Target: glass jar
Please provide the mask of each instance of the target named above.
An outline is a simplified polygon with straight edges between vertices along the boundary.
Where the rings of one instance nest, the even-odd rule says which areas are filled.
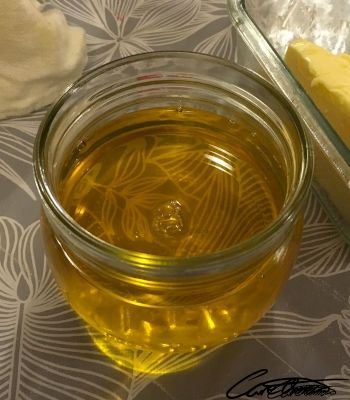
[[[86,323],[97,346],[120,364],[148,372],[163,373],[186,368],[199,360],[205,351],[233,339],[252,325],[271,307],[287,278],[297,255],[303,223],[303,208],[311,180],[313,160],[309,142],[290,104],[266,82],[254,74],[220,59],[204,55],[178,52],[161,52],[133,56],[103,66],[92,71],[71,86],[50,110],[41,126],[34,149],[34,163],[35,177],[42,201],[42,230],[47,254],[57,280],[71,306]],[[83,195],[85,188],[77,190],[66,196],[67,190],[62,188],[62,180],[74,166],[81,168],[83,157],[98,148],[106,136],[113,139],[125,134],[134,114],[148,111],[155,123],[163,123],[170,118],[176,128],[177,121],[174,115],[197,118],[188,122],[194,129],[204,121],[211,126],[217,144],[210,149],[221,148],[220,129],[227,132],[224,146],[237,131],[247,150],[248,167],[255,165],[263,173],[265,186],[277,200],[269,212],[255,213],[264,207],[259,202],[246,213],[239,211],[235,218],[215,208],[215,202],[197,207],[204,215],[203,223],[210,223],[210,240],[220,242],[221,228],[230,229],[241,217],[238,231],[247,233],[230,246],[223,246],[203,254],[188,253],[160,255],[148,250],[123,248],[81,225],[68,209],[72,199]],[[219,170],[231,156],[226,146],[224,151],[204,154]],[[182,188],[196,190],[207,179],[197,171],[194,163],[192,181],[182,182]],[[146,217],[159,222],[159,204],[155,201]],[[150,361],[136,364],[135,351],[148,352],[149,356],[137,358]],[[270,222],[255,229],[264,218],[270,211],[275,214]],[[172,118],[152,113],[161,109],[171,111]],[[105,192],[100,208],[96,203],[96,210],[109,208]],[[216,179],[210,178],[197,202],[205,198],[206,188]],[[212,223],[216,213],[221,213],[220,223]],[[122,127],[118,130],[110,128],[115,121]],[[247,198],[248,203],[257,196],[253,191]],[[171,354],[176,354],[176,362],[168,361]],[[182,136],[178,135],[176,144],[181,146]],[[94,160],[99,163],[108,158],[103,156]],[[219,130],[217,117],[224,123]],[[167,158],[175,162],[180,155]],[[129,207],[126,199],[121,207]],[[225,204],[234,204],[229,197]],[[135,165],[130,163],[126,173]],[[242,173],[242,185],[246,184]]]

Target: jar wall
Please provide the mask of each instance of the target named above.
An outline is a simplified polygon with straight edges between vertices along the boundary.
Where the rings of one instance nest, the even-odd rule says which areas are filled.
[[[183,288],[170,282],[154,289],[157,284],[153,281],[144,281],[141,289],[136,284],[124,282],[115,278],[109,278],[107,287],[105,279],[96,275],[94,268],[58,240],[43,214],[42,221],[44,244],[57,281],[71,306],[87,324],[103,335],[107,335],[118,343],[130,349],[138,349],[150,351],[179,352],[186,352],[209,348],[232,339],[248,329],[271,307],[288,277],[298,251],[302,228],[302,215],[298,219],[293,228],[278,246],[271,249],[263,258],[245,266],[246,273],[242,276],[234,272],[219,279],[214,283],[203,282],[200,277],[192,281],[192,286]]]
[[[101,349],[111,348],[136,349],[164,353],[185,353],[208,349],[231,340],[250,328],[273,304],[287,279],[297,255],[303,223],[302,213],[312,174],[312,155],[308,141],[290,105],[264,81],[246,71],[217,59],[201,55],[164,53],[137,56],[108,65],[83,78],[58,101],[46,118],[37,139],[34,156],[36,181],[43,201],[42,228],[45,247],[57,281],[72,307],[85,322],[95,337],[99,334],[98,344]],[[163,104],[168,110],[172,107],[180,113],[192,109],[225,118],[224,131],[232,132],[228,126],[237,125],[236,134],[243,144],[240,151],[246,155],[246,172],[253,166],[261,175],[262,194],[269,192],[272,206],[267,208],[258,202],[246,204],[246,199],[261,199],[254,190],[240,202],[246,205],[247,219],[241,218],[238,232],[250,232],[250,236],[242,235],[242,239],[208,253],[164,256],[140,250],[130,249],[105,240],[79,223],[69,211],[69,198],[61,184],[71,172],[72,166],[83,165],[81,157],[99,147],[100,143],[116,134],[107,130],[113,121],[122,121],[121,134],[128,129],[128,122],[137,111],[152,109]],[[228,230],[241,216],[240,212],[223,213],[219,206],[220,224],[229,221]],[[227,147],[216,167],[225,166],[236,147]],[[210,152],[203,155],[211,162],[217,159],[217,153]],[[247,175],[238,173],[233,188]],[[214,201],[209,200],[205,208],[208,215]],[[219,130],[212,124],[212,135],[218,135]],[[218,240],[220,229],[209,240]],[[224,145],[228,146],[228,136],[222,136]],[[264,225],[259,224],[265,217],[271,219]],[[202,126],[207,116],[196,122]],[[229,165],[234,172],[237,165]],[[262,230],[252,229],[257,224]],[[206,222],[206,215],[201,215],[202,220]],[[244,125],[250,129],[239,129]]]

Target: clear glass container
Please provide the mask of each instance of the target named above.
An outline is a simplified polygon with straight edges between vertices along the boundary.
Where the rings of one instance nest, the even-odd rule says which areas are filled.
[[[288,276],[298,251],[303,221],[303,206],[311,183],[313,159],[308,140],[297,117],[286,100],[264,80],[242,68],[213,57],[190,53],[164,52],[134,56],[99,67],[76,82],[50,110],[42,124],[34,147],[34,172],[42,203],[42,229],[47,254],[58,282],[71,306],[86,323],[97,346],[119,364],[151,373],[173,372],[195,364],[209,350],[236,337],[257,321],[274,302]],[[102,136],[95,133],[101,128],[113,140],[123,136],[135,112],[153,110],[160,107],[188,120],[193,132],[204,124],[209,125],[217,144],[204,156],[219,169],[225,167],[232,154],[220,150],[239,132],[245,132],[241,138],[244,146],[248,146],[249,165],[256,163],[264,175],[265,186],[279,198],[274,218],[265,226],[250,234],[249,229],[261,220],[253,214],[263,206],[258,203],[247,215],[238,213],[242,221],[239,230],[247,229],[248,235],[235,243],[204,254],[158,255],[138,247],[138,251],[119,247],[84,228],[68,212],[61,199],[66,195],[59,185],[74,163],[79,166],[84,156],[99,148]],[[153,362],[135,364],[132,355],[135,350],[148,351]],[[213,203],[205,205],[204,221],[222,214]],[[167,127],[166,131],[177,128],[176,121],[162,117],[161,123]],[[234,227],[235,220],[230,221],[230,214],[223,214],[220,224]],[[124,121],[121,129],[107,130],[111,121]],[[194,171],[195,190],[204,180]],[[216,233],[211,236],[213,240],[221,235],[221,225],[212,227]],[[175,353],[176,363],[160,362]],[[223,136],[216,121],[226,120]],[[159,209],[155,199],[148,215]],[[190,119],[198,111],[204,120]],[[149,123],[158,124],[160,119],[150,117]],[[236,129],[237,123],[243,124],[248,130]],[[252,193],[247,201],[257,200]],[[182,136],[178,136],[178,145],[182,145]],[[204,184],[203,199],[208,190]],[[189,110],[197,110],[193,115]]]
[[[290,72],[283,60],[284,55],[290,41],[300,37],[307,39],[336,53],[350,51],[349,32],[349,2],[345,0],[334,2],[314,0],[310,1],[278,0],[263,1],[257,0],[227,0],[232,21],[243,41],[242,49],[247,47],[251,50],[252,56],[248,58],[244,49],[238,56],[241,64],[257,70],[275,84],[293,105],[311,136],[315,152],[315,178],[314,187],[319,198],[325,207],[330,217],[349,242],[350,240],[350,181],[350,151],[320,112]]]

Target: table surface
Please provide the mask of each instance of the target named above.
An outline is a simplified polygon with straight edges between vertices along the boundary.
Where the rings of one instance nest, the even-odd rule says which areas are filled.
[[[93,346],[83,325],[63,299],[53,279],[42,248],[39,224],[40,203],[33,179],[32,164],[32,147],[37,130],[45,110],[27,116],[0,121],[0,400],[90,400],[94,399],[145,400],[212,400],[227,399],[226,392],[235,382],[259,369],[269,369],[268,375],[258,381],[296,376],[323,379],[333,377],[350,379],[350,311],[349,300],[350,254],[349,247],[330,221],[313,193],[309,196],[306,214],[306,220],[300,254],[287,285],[272,310],[248,332],[235,341],[213,352],[209,359],[196,367],[181,373],[157,377],[135,372],[124,373]],[[86,28],[89,56],[88,69],[118,58],[137,53],[159,50],[185,50],[208,53],[236,61],[236,34],[230,23],[224,0],[51,0],[51,4],[64,12],[71,23]],[[350,400],[350,381],[340,381],[335,384],[337,393],[331,398],[339,400]]]

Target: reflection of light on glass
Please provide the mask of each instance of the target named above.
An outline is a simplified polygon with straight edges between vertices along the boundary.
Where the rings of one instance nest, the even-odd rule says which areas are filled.
[[[203,312],[204,310],[204,315],[207,322],[209,328],[212,330],[215,328],[215,324],[208,310],[204,309]]]
[[[86,211],[86,207],[81,205],[77,207],[75,211],[75,217],[79,217],[83,216]]]
[[[205,157],[210,161],[210,165],[226,173],[232,174],[233,168],[232,164],[226,161],[225,160],[225,159],[220,157],[216,154],[206,154]]]
[[[281,261],[284,256],[286,251],[286,248],[283,244],[275,253],[273,257],[275,263],[277,263],[281,262]]]
[[[81,273],[84,273],[79,266],[79,264],[75,263],[75,262],[66,251],[64,247],[63,247],[61,243],[57,238],[57,243],[60,248],[60,249],[63,253],[65,257],[74,268],[75,269]]]
[[[152,328],[151,324],[147,321],[143,321],[142,324],[145,332],[147,336],[150,336],[151,334]]]
[[[222,309],[221,311],[220,309],[220,314],[223,320],[228,322],[231,321],[231,316],[227,309]]]

